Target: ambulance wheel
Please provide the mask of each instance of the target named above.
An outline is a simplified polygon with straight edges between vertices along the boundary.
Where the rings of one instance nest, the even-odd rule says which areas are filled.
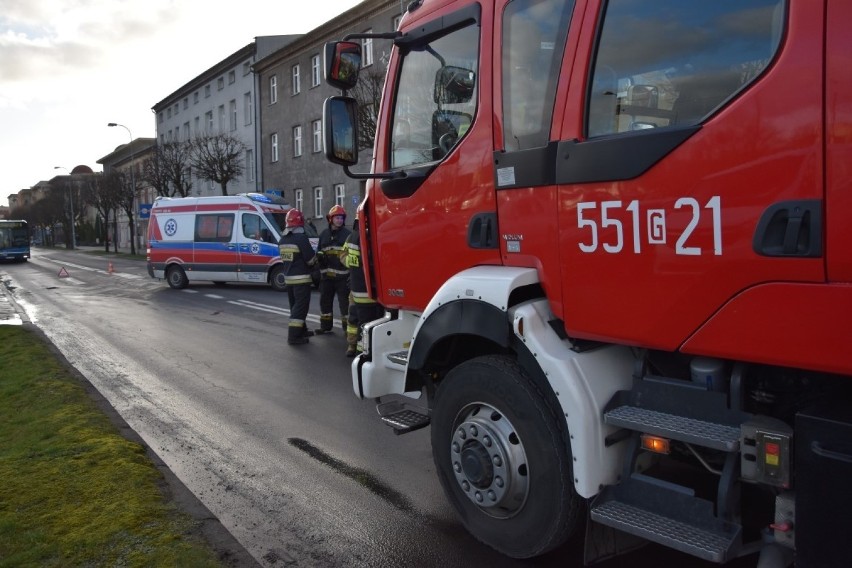
[[[270,284],[275,291],[282,292],[286,291],[285,272],[283,266],[279,265],[272,270],[270,277]]]
[[[187,287],[188,283],[188,279],[184,271],[180,266],[172,265],[166,270],[166,279],[170,287],[174,289],[182,289]]]
[[[489,355],[467,361],[452,369],[438,386],[431,421],[431,437],[433,457],[444,492],[468,531],[479,540],[507,556],[520,559],[538,556],[565,543],[581,520],[584,506],[573,485],[572,460],[567,432],[555,400],[549,400],[515,360],[507,356]]]

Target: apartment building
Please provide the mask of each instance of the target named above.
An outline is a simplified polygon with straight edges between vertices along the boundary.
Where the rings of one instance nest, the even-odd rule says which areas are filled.
[[[189,140],[197,134],[210,134],[227,133],[241,140],[246,146],[244,160],[245,174],[229,183],[227,189],[229,194],[259,191],[258,168],[258,104],[252,65],[258,60],[297,39],[301,35],[280,35],[276,36],[258,36],[250,43],[208,69],[154,105],[157,143]],[[221,195],[221,188],[212,182],[194,177],[192,181],[192,195]]]
[[[364,192],[362,181],[348,178],[340,167],[327,162],[323,153],[322,111],[324,99],[340,92],[325,83],[323,73],[323,49],[326,42],[341,39],[349,33],[380,33],[394,31],[398,26],[405,4],[397,0],[366,0],[255,63],[253,69],[257,78],[260,121],[260,155],[261,191],[282,196],[292,205],[302,210],[307,218],[318,219],[317,228],[323,229],[325,213],[336,203],[348,211],[350,223]],[[364,74],[373,74],[383,81],[391,46],[388,40],[362,39]],[[362,150],[360,168],[365,171],[370,165],[372,147]]]

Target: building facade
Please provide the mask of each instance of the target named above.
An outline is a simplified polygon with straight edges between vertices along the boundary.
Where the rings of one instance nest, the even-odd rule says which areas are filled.
[[[391,32],[398,27],[403,7],[399,0],[366,0],[254,64],[259,93],[261,191],[282,196],[292,205],[302,210],[307,218],[318,219],[317,228],[322,230],[326,213],[335,204],[343,206],[351,219],[364,194],[363,181],[348,178],[341,168],[327,161],[323,152],[323,103],[326,98],[340,92],[325,83],[323,72],[324,43],[341,39],[348,34]],[[362,74],[375,74],[383,81],[391,46],[388,40],[362,39]],[[362,150],[360,166],[370,164],[372,147]]]
[[[278,36],[261,36],[185,84],[152,107],[155,115],[157,144],[188,141],[196,135],[226,133],[242,141],[247,146],[243,157],[244,175],[228,183],[227,190],[229,194],[258,191],[258,104],[252,65],[259,59],[300,37],[299,35],[282,35]],[[194,176],[192,180],[192,195],[221,195],[221,189],[217,184]]]
[[[146,244],[147,226],[148,218],[147,213],[155,197],[155,191],[142,181],[142,164],[152,156],[156,142],[155,138],[135,138],[130,143],[117,146],[114,151],[99,159],[97,163],[102,165],[104,175],[114,171],[125,173],[130,177],[131,184],[135,187],[133,231],[136,241],[136,251],[144,251]],[[130,248],[131,231],[130,221],[124,210],[118,210],[116,219],[117,223],[115,234],[111,234],[110,238],[115,239],[119,248]]]

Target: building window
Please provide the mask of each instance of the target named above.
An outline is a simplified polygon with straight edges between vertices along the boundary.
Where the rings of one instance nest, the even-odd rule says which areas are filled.
[[[251,66],[250,62],[245,62],[242,67],[244,76],[249,74],[251,71]]]
[[[294,196],[295,208],[301,211],[303,210],[304,200],[304,193],[302,189],[294,189]]]
[[[292,79],[292,94],[295,95],[299,94],[300,90],[300,66],[297,64],[292,67],[291,71]]]
[[[232,100],[229,102],[230,128],[231,131],[235,131],[237,128],[237,105],[236,100]]]
[[[188,108],[188,97],[184,97],[183,102],[183,108],[184,110]]]
[[[219,132],[224,132],[226,125],[226,119],[225,106],[221,104],[218,108],[218,122]]]
[[[272,75],[269,80],[269,84],[270,104],[274,104],[277,103],[277,75]]]
[[[194,122],[194,130],[197,136],[200,132],[200,119],[199,117],[195,117]]]
[[[335,196],[335,204],[340,206],[345,207],[345,184],[335,184],[334,188]]]
[[[158,114],[158,122],[162,124],[164,121],[164,116],[162,112],[161,112],[159,113]]]
[[[224,89],[224,85],[225,85],[224,81],[224,77],[219,77],[217,81],[217,86],[218,90],[220,90]]]
[[[244,93],[244,124],[248,125],[252,124],[253,118],[253,105],[251,93]]]
[[[298,157],[302,155],[302,131],[301,124],[297,126],[293,127],[293,156]]]
[[[173,114],[176,115],[178,114],[179,110],[179,105],[180,104],[176,103],[174,105],[174,110]]]
[[[193,104],[198,104],[199,100],[199,92],[197,91],[195,91],[193,97]]]
[[[400,22],[401,24],[402,15],[395,15],[392,21],[392,29],[394,30],[398,30],[399,28]]]
[[[311,61],[311,68],[312,72],[311,79],[311,83],[312,87],[320,86],[320,71],[321,67],[320,60],[320,56],[317,54],[312,56]]]
[[[206,129],[207,133],[211,133],[213,132],[214,124],[213,113],[212,111],[208,111],[205,115],[206,119]]]
[[[322,121],[323,120],[320,119],[312,121],[312,151],[315,153],[322,151]]]
[[[362,46],[363,48],[363,59],[362,66],[365,67],[369,66],[373,64],[373,45],[372,38],[364,38]],[[372,29],[369,29],[363,32],[367,34],[372,33]]]
[[[235,83],[236,79],[235,71],[231,70],[228,74],[228,83],[231,84]]]
[[[171,110],[171,106],[167,108],[166,113],[168,119],[171,119],[172,112]]]
[[[314,212],[314,217],[319,218],[323,217],[322,189],[322,187],[314,187],[313,190]]]
[[[190,138],[190,124],[188,121],[184,123],[183,128],[183,140],[187,142]]]
[[[271,136],[271,151],[272,157],[271,162],[279,162],[279,155],[278,134],[274,132]]]
[[[211,95],[211,88],[209,84],[205,86],[205,98],[209,98]]]
[[[247,148],[245,155],[245,165],[246,177],[248,182],[255,182],[255,167],[253,154],[253,150]]]

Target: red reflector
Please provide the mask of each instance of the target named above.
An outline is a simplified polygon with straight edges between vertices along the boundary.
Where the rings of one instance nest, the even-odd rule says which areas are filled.
[[[766,453],[770,455],[776,455],[776,456],[780,454],[780,447],[778,443],[767,442],[765,446]]]

